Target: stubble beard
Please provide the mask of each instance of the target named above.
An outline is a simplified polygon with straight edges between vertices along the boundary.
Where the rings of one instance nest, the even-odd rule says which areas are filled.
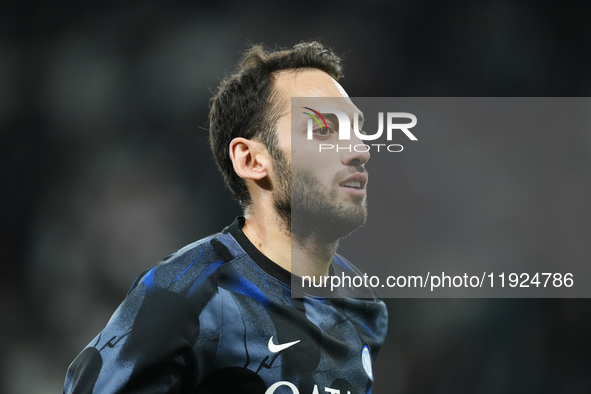
[[[317,244],[332,244],[365,224],[367,216],[367,209],[365,196],[351,196],[351,203],[346,205],[337,203],[338,183],[339,176],[344,179],[349,173],[337,174],[330,188],[324,187],[315,175],[314,171],[296,166],[291,166],[281,151],[280,151],[273,161],[278,185],[273,190],[275,211],[283,224],[284,230],[292,237],[292,241],[302,245],[311,242]]]

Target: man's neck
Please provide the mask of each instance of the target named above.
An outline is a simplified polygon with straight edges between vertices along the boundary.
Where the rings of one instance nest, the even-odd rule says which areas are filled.
[[[242,230],[245,235],[258,250],[271,260],[286,270],[297,276],[323,276],[328,274],[331,261],[336,251],[337,243],[324,243],[314,242],[313,237],[308,237],[307,240],[299,242],[292,240],[291,230],[286,228],[283,222],[274,211],[245,213],[245,223]]]

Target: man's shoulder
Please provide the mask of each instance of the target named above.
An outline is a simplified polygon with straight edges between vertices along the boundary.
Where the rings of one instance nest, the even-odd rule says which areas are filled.
[[[347,259],[341,255],[337,253],[333,256],[333,261],[339,268],[356,274],[361,273],[361,271]]]
[[[335,277],[333,284],[337,287],[337,291],[333,295],[333,297],[340,298],[363,299],[367,301],[371,300],[379,304],[384,304],[377,290],[372,281],[367,281],[368,275],[362,271],[342,255],[335,253],[331,270],[331,275]]]
[[[144,287],[154,286],[176,292],[186,291],[188,286],[192,286],[196,283],[201,283],[207,278],[213,275],[225,264],[245,256],[245,253],[232,235],[226,232],[220,232],[206,237],[187,245],[160,261],[152,268],[147,270],[138,277],[130,288],[130,292],[140,285]]]

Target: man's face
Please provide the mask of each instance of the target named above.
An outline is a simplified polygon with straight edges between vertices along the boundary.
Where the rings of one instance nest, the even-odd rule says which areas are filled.
[[[353,126],[353,114],[357,109],[348,98],[347,94],[339,84],[327,74],[318,70],[309,70],[293,71],[281,72],[274,83],[280,97],[286,104],[285,111],[279,120],[277,130],[279,155],[274,161],[274,170],[277,187],[273,191],[276,210],[286,223],[291,226],[292,235],[298,241],[304,241],[311,238],[321,242],[334,242],[364,224],[367,214],[366,197],[367,174],[364,165],[369,159],[369,153],[344,150],[319,151],[319,144],[338,145],[338,122],[329,116],[325,117],[328,124],[328,129],[315,126],[312,140],[307,140],[307,128],[309,116],[303,113],[308,111],[300,107],[311,106],[310,101],[305,98],[314,97],[313,104],[318,109],[332,108],[341,110],[348,114]],[[363,143],[353,133],[350,141],[341,141],[341,145],[354,145]],[[291,97],[302,97],[293,106],[292,113]]]

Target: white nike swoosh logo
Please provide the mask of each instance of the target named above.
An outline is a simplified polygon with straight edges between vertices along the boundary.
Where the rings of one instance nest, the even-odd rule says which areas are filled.
[[[277,353],[290,347],[300,342],[300,340],[295,341],[287,343],[280,345],[275,345],[273,342],[273,336],[269,339],[268,346],[269,350],[273,353]]]

